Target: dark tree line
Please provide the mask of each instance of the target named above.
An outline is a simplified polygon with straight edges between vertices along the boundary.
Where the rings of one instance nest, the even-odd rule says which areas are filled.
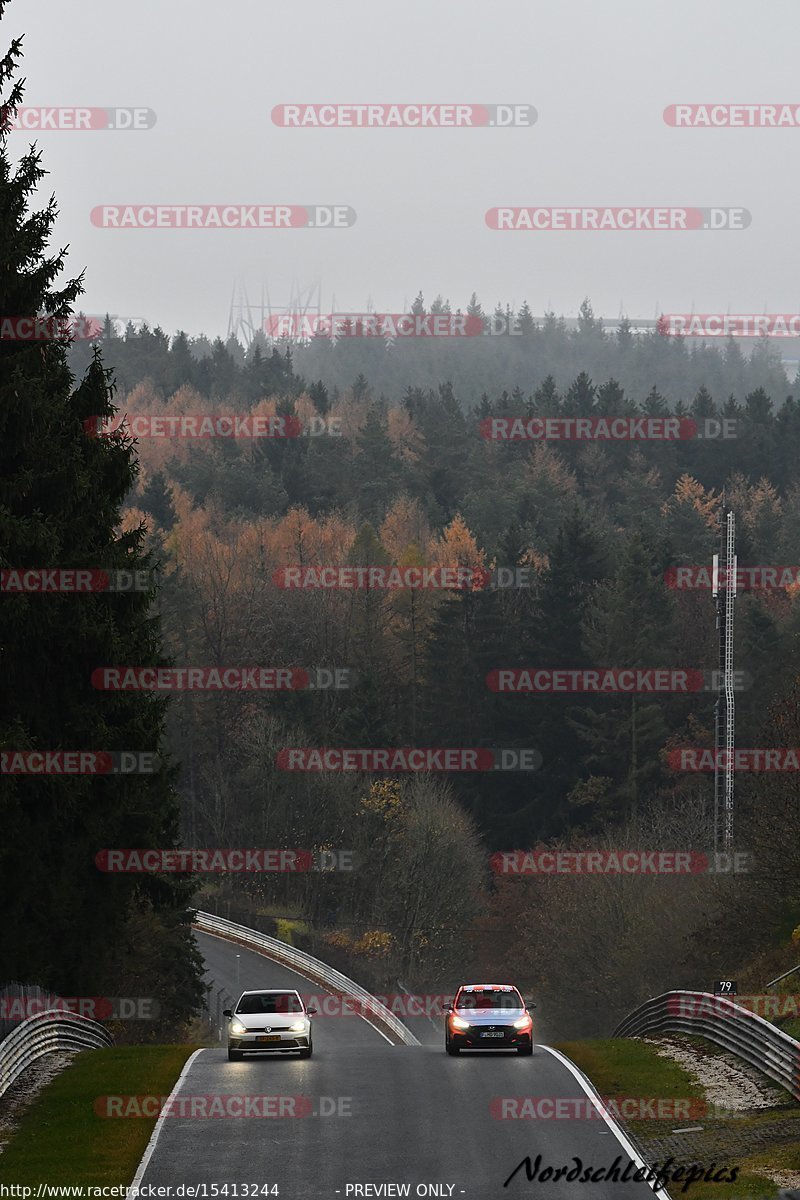
[[[34,594],[3,592],[0,599],[0,751],[145,751],[162,755],[162,766],[150,776],[0,774],[0,873],[3,919],[0,925],[0,961],[5,978],[38,983],[65,996],[148,995],[159,999],[162,1017],[150,1036],[174,1029],[196,1005],[200,994],[199,961],[190,936],[187,884],[174,878],[102,874],[94,858],[106,846],[175,845],[179,830],[176,775],[163,746],[165,701],[135,693],[100,693],[91,686],[92,670],[121,660],[155,664],[165,661],[158,621],[151,615],[152,593]],[[78,382],[71,372],[66,340],[0,341],[0,568],[150,569],[142,529],[119,532],[121,507],[136,478],[136,459],[130,439],[113,442],[91,436],[84,424],[93,414],[112,414],[112,382],[100,356],[94,354]],[[80,279],[60,284],[65,255],[47,250],[57,210],[54,199],[40,212],[31,208],[32,194],[45,173],[33,148],[12,165],[7,152],[7,120],[23,91],[14,78],[22,45],[17,39],[0,62],[3,128],[0,134],[0,242],[3,248],[0,313],[68,318],[82,289]]]

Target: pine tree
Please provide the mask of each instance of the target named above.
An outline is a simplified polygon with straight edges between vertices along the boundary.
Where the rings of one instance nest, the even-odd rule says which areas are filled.
[[[173,500],[173,490],[168,484],[162,471],[157,471],[152,475],[143,489],[139,501],[139,506],[143,511],[151,513],[163,530],[171,530],[175,522],[176,516]]]
[[[372,405],[367,414],[366,420],[356,439],[357,453],[353,461],[352,481],[358,501],[361,515],[378,523],[382,520],[398,488],[402,472],[393,454],[393,447],[388,436],[385,415],[377,405]]]
[[[424,413],[420,415],[420,427],[426,441],[426,447],[421,466],[425,479],[427,493],[436,501],[445,520],[451,519],[457,509],[469,468],[470,436],[474,431],[467,431],[464,414],[453,392],[452,385],[448,382],[439,385],[438,394],[430,394]]]
[[[370,392],[368,379],[360,371],[352,386],[352,394],[354,399],[358,401],[369,397]]]
[[[544,665],[559,668],[579,667],[585,665],[586,653],[584,646],[583,621],[592,588],[606,573],[604,554],[593,532],[577,510],[573,510],[560,528],[550,555],[548,568],[543,575],[539,601],[540,618],[539,639]]]
[[[318,413],[324,416],[330,410],[330,401],[327,389],[322,381],[322,380],[312,383],[309,389],[309,395]]]
[[[145,920],[155,945],[170,945],[169,1021],[188,1016],[200,997],[199,958],[190,937],[187,885],[174,876],[108,875],[97,869],[94,858],[102,849],[118,847],[175,847],[179,835],[174,769],[163,756],[165,700],[150,693],[96,690],[91,684],[94,669],[114,665],[154,666],[164,662],[159,625],[150,613],[153,588],[146,592],[30,595],[5,593],[0,604],[0,749],[5,750],[139,751],[156,754],[160,764],[152,775],[0,775],[0,873],[3,895],[0,954],[4,974],[72,994],[125,994],[132,966],[119,954],[133,925]],[[33,343],[0,340],[0,567],[150,570],[153,566],[144,550],[142,529],[119,533],[120,507],[138,471],[131,442],[123,436],[97,438],[90,433],[91,418],[112,416],[112,384],[97,352],[77,389],[67,364],[69,342],[63,337]],[[7,115],[21,102],[22,86],[13,81],[5,104],[0,141],[0,233],[4,262],[0,283],[0,313],[68,318],[82,289],[80,278],[57,287],[65,253],[48,256],[47,248],[57,211],[54,198],[40,213],[30,213],[31,197],[44,174],[40,154],[31,149],[13,167],[7,151]],[[0,62],[0,91],[5,92],[22,51],[19,39]],[[162,996],[154,955],[136,985],[146,994]]]
[[[596,388],[586,372],[582,370],[567,390],[565,406],[566,411],[572,416],[590,416],[594,411]]]
[[[666,416],[668,412],[668,406],[665,400],[654,384],[646,398],[643,405],[643,410],[647,415],[657,417]]]
[[[717,409],[714,401],[707,388],[703,385],[696,394],[690,406],[690,411],[692,416],[696,421],[700,421],[717,416]]]
[[[517,323],[521,336],[526,337],[531,337],[535,332],[536,326],[528,303],[526,299],[521,306],[517,318]]]
[[[534,393],[534,409],[535,415],[544,416],[557,416],[561,410],[561,398],[558,392],[554,377],[550,373]]]
[[[596,411],[603,416],[623,415],[626,405],[624,390],[615,379],[610,379],[598,389]]]
[[[592,305],[587,297],[582,302],[579,309],[579,314],[577,322],[577,331],[579,336],[595,335],[602,330],[602,321],[594,316]]]
[[[630,537],[623,550],[615,579],[596,588],[584,622],[584,635],[593,665],[603,669],[637,668],[651,670],[669,665],[671,622],[671,598],[664,586],[660,558],[638,531]],[[607,798],[617,802],[619,816],[635,808],[644,787],[658,779],[660,771],[658,755],[668,733],[665,717],[671,697],[632,694],[624,697],[604,696],[574,713],[575,724],[587,746],[586,763],[592,774],[616,777],[617,785]],[[680,666],[696,666],[680,662]]]
[[[474,291],[467,306],[466,313],[468,318],[478,318],[482,322],[484,329],[488,329],[488,321],[485,315],[482,307]]]
[[[741,745],[764,745],[759,739],[765,714],[782,690],[790,687],[797,673],[792,661],[791,633],[786,632],[782,634],[775,619],[760,596],[751,592],[741,597],[737,605],[738,639],[736,666],[745,672],[748,686],[736,700],[737,733]]]
[[[616,336],[616,343],[620,350],[625,354],[629,352],[633,342],[633,336],[629,319],[626,316],[621,318],[617,327]]]

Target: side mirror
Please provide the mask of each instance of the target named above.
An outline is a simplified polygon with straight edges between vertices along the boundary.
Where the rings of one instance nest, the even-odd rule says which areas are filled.
[[[228,1018],[231,1018],[233,1014],[231,1008],[227,1008],[223,1010],[223,1015]]]
[[[536,1002],[530,1000],[526,1002],[526,1007],[530,1009],[534,1009],[538,1007],[537,1006]]]
[[[311,1016],[316,1015],[317,1009],[313,1007],[306,1008],[306,1015]]]
[[[443,1005],[444,1013],[448,1013],[453,1011],[453,1006],[452,1002],[445,1002]]]

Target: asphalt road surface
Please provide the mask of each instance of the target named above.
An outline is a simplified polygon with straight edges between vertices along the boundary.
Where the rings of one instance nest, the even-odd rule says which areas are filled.
[[[528,1181],[524,1165],[504,1188],[504,1183],[526,1156],[540,1159],[539,1173],[562,1167],[610,1167],[618,1155],[622,1171],[628,1165],[629,1153],[602,1119],[580,1116],[563,1119],[499,1119],[502,1100],[529,1096],[571,1098],[588,1102],[580,1083],[563,1060],[540,1045],[530,1058],[510,1052],[484,1052],[451,1058],[444,1053],[442,1028],[421,1017],[412,1023],[421,1046],[395,1045],[363,1019],[354,1015],[314,1018],[314,1057],[272,1056],[228,1063],[224,1045],[200,1051],[190,1064],[178,1091],[182,1115],[165,1116],[140,1183],[147,1185],[172,1185],[171,1197],[179,1197],[176,1186],[206,1184],[195,1197],[233,1196],[278,1195],[282,1200],[422,1196],[470,1200],[533,1196],[540,1200],[643,1200],[655,1193],[644,1181],[580,1183],[562,1178]],[[210,981],[232,993],[258,987],[292,987],[304,993],[325,991],[295,973],[235,944],[197,933]],[[213,1117],[210,1096],[218,1109],[235,1115]],[[268,1100],[248,1101],[236,1097],[272,1097]],[[264,1185],[277,1185],[277,1192],[263,1192]]]

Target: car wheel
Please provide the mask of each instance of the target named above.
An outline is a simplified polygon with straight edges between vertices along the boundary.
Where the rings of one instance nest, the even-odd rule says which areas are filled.
[[[239,1061],[243,1058],[243,1054],[241,1051],[228,1049],[228,1061]]]
[[[313,1049],[313,1044],[307,1047],[300,1050],[299,1053],[299,1058],[303,1059],[307,1059],[311,1057]]]
[[[517,1049],[517,1054],[525,1056],[531,1056],[533,1053],[533,1047],[531,1043],[526,1045],[518,1046]]]
[[[447,1054],[451,1056],[458,1056],[460,1053],[460,1047],[451,1044],[450,1040],[446,1040],[445,1047]]]

